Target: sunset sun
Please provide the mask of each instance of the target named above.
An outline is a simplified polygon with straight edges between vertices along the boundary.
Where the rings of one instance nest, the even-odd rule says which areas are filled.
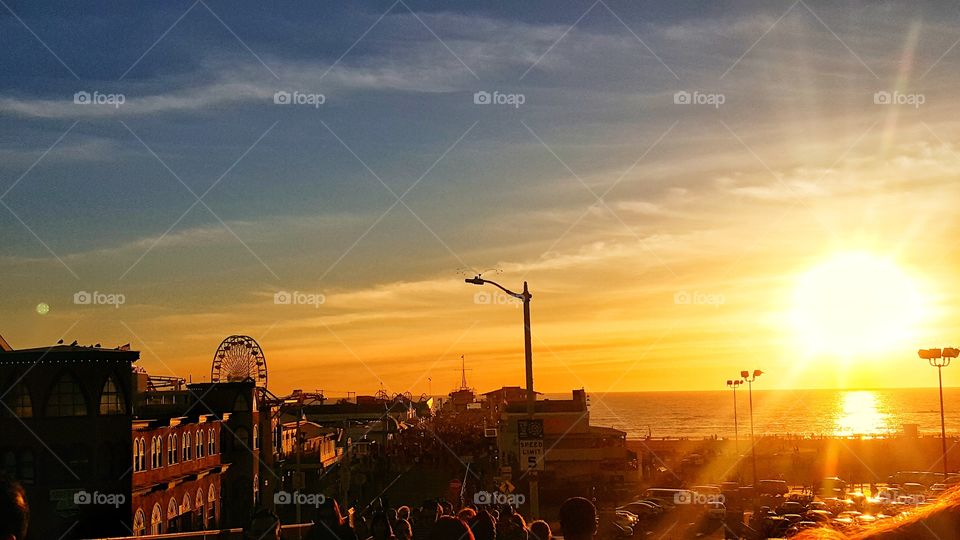
[[[828,352],[846,355],[881,351],[904,343],[913,336],[922,313],[923,301],[915,281],[892,260],[864,252],[849,252],[836,255],[819,263],[801,275],[796,283],[790,317],[797,338],[805,349],[812,352]]]

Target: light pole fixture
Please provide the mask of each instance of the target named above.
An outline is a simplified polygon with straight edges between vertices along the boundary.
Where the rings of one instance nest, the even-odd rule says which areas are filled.
[[[942,374],[942,368],[950,365],[952,359],[957,358],[960,352],[957,348],[949,347],[941,349],[939,348],[925,349],[921,349],[917,352],[920,358],[928,361],[929,365],[937,367],[938,371],[941,429],[942,457],[944,476],[943,482],[946,482],[948,470],[944,410]]]
[[[745,370],[740,373],[742,380],[748,384],[748,389],[750,412],[751,449],[753,476],[753,483],[754,489],[756,489],[758,480],[756,457],[756,445],[754,435],[753,405],[752,402],[752,384],[759,376],[764,373],[760,370],[753,370],[752,375],[750,371]]]
[[[535,403],[536,397],[533,386],[533,375],[530,312],[530,301],[532,297],[526,281],[523,282],[523,289],[521,293],[514,292],[493,281],[485,279],[478,274],[474,277],[465,279],[466,283],[477,285],[489,284],[498,288],[511,297],[521,300],[523,304],[524,343],[527,402],[527,409],[528,417],[532,420],[535,415]],[[539,517],[539,493],[537,471],[533,469],[530,473],[530,512],[533,517]]]
[[[523,302],[524,343],[525,351],[525,361],[527,404],[528,413],[531,418],[534,416],[535,408],[535,396],[533,388],[533,375],[531,337],[530,310],[530,301],[533,295],[529,292],[527,282],[524,280],[522,293],[516,293],[491,280],[484,279],[479,274],[473,278],[464,279],[466,283],[477,285],[490,284],[500,289],[506,294]]]
[[[738,424],[737,404],[736,393],[737,388],[744,382],[740,379],[735,379],[731,380],[727,380],[726,385],[733,390],[733,408],[734,412],[735,446],[737,455],[739,456],[739,447]]]

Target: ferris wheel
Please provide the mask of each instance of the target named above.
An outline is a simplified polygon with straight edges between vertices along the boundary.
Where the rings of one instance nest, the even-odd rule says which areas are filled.
[[[220,344],[214,356],[211,371],[211,382],[233,382],[249,380],[253,380],[258,387],[267,387],[267,369],[265,357],[260,346],[252,337],[241,335],[233,335],[224,339]]]

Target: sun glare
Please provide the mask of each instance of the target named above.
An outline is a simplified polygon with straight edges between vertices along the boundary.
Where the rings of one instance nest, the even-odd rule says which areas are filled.
[[[836,421],[836,433],[845,436],[860,434],[875,434],[888,432],[890,428],[887,423],[888,415],[880,411],[878,398],[875,392],[867,391],[853,391],[844,393],[839,404]]]
[[[891,260],[864,252],[851,252],[837,255],[822,262],[799,277],[794,293],[791,321],[796,335],[807,351],[848,355],[879,352],[894,346],[906,343],[915,335],[917,325],[923,313],[923,300],[914,280]]]

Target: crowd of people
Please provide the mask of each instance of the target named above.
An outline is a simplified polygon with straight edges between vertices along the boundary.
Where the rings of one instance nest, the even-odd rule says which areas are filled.
[[[313,540],[552,540],[553,532],[547,522],[540,520],[529,523],[511,507],[486,507],[466,506],[457,510],[450,503],[426,501],[418,507],[402,506],[398,508],[382,507],[372,510],[369,515],[343,514],[334,498],[328,498],[317,510],[307,538]],[[808,529],[796,537],[801,540],[960,540],[960,489],[954,489],[944,495],[935,503],[902,519],[891,520],[851,533],[826,528]],[[25,540],[29,529],[30,509],[24,490],[16,481],[0,475],[0,540]],[[559,510],[560,534],[567,540],[591,540],[598,531],[598,513],[592,502],[582,497],[575,497],[565,500]],[[280,540],[282,536],[280,519],[272,511],[262,508],[254,512],[243,533],[246,540]]]
[[[547,521],[537,520],[529,523],[511,506],[486,507],[466,506],[458,510],[449,502],[431,500],[414,507],[404,505],[397,508],[379,508],[366,515],[342,513],[336,499],[328,498],[318,508],[310,531],[306,537],[311,540],[552,540],[553,532]],[[563,538],[575,540],[585,540],[593,537],[597,528],[598,518],[596,509],[592,502],[582,497],[575,497],[567,500],[559,509],[559,519]],[[255,512],[245,532],[245,537],[252,540],[279,540],[281,528],[279,517],[264,508]]]

